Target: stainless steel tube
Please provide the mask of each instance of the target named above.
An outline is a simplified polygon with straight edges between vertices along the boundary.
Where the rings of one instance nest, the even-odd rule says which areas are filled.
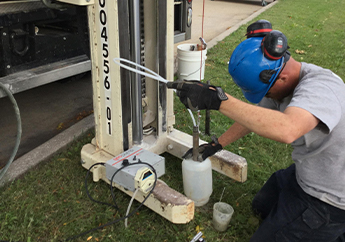
[[[132,124],[133,144],[141,144],[143,140],[143,128],[142,105],[142,99],[141,74],[134,73],[132,77],[131,83],[132,117]],[[139,0],[132,0],[131,9],[131,27],[130,29],[132,41],[131,42],[131,49],[132,59],[135,63],[140,64],[140,5]]]

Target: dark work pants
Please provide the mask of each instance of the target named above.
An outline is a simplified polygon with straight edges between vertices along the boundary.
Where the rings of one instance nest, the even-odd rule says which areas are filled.
[[[295,166],[294,164],[284,170],[279,170],[273,174],[254,198],[252,204],[254,211],[260,214],[264,220],[258,229],[254,234],[250,241],[253,242],[293,242],[297,241],[306,242],[345,242],[344,236],[345,232],[345,210],[341,210],[305,193],[297,183],[295,175]]]

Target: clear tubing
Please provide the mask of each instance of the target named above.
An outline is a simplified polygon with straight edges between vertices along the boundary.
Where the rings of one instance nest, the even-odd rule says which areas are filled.
[[[187,109],[190,114],[190,115],[192,119],[194,127],[195,126],[197,126],[196,123],[194,116],[192,113],[193,112],[189,109]]]
[[[168,81],[153,71],[141,65],[123,58],[113,58],[114,62],[119,65],[119,66],[128,70],[145,76],[156,80],[164,83],[168,83]],[[136,69],[120,63],[120,61],[130,64],[131,64],[144,70],[151,73],[152,74],[145,73],[147,72],[141,71]]]
[[[118,65],[121,67],[133,72],[140,74],[158,81],[165,83],[165,84],[169,82],[158,74],[151,70],[141,65],[126,59],[122,58],[114,58],[113,61]],[[141,71],[137,69],[133,68],[121,63],[121,61],[135,66],[146,71],[148,72]],[[197,127],[196,122],[191,110],[190,109],[186,109],[188,110],[193,121],[193,125]],[[175,90],[174,90],[175,92],[177,91]]]
[[[136,195],[139,190],[138,187],[133,194],[129,204],[127,208],[126,215],[127,218],[125,220],[125,226],[127,229],[127,225],[128,217],[127,217],[129,213],[131,206]]]

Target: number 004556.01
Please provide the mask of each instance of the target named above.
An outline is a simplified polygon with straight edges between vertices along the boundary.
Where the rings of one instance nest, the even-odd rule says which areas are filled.
[[[106,121],[107,133],[112,136],[112,120],[111,97],[111,81],[109,73],[110,73],[109,56],[108,33],[107,19],[106,4],[106,0],[99,0],[99,14],[100,32],[100,36],[102,52],[102,61],[103,65],[102,66],[103,82],[105,98]]]

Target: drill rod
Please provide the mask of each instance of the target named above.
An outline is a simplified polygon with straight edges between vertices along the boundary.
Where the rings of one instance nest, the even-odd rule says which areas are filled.
[[[197,126],[193,126],[193,159],[194,161],[198,161],[198,157],[199,153],[198,149],[199,147],[199,127]]]

